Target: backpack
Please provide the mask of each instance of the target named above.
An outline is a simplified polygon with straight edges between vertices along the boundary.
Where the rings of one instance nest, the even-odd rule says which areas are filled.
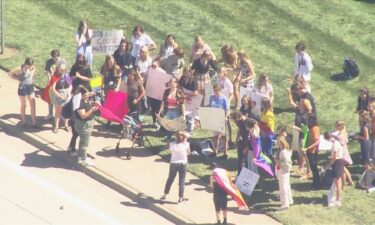
[[[64,119],[70,119],[72,117],[73,111],[73,98],[71,98],[62,108],[61,114]]]
[[[344,60],[343,66],[344,74],[345,79],[351,79],[357,77],[359,75],[360,71],[358,66],[354,59],[347,57]]]

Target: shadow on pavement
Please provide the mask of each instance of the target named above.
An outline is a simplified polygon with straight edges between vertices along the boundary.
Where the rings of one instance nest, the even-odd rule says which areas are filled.
[[[31,153],[27,153],[26,152],[24,161],[21,164],[21,166],[29,167],[44,168],[58,168],[70,170],[79,171],[78,170],[62,161],[57,160],[51,156],[50,155],[46,155],[42,150],[38,150]],[[68,154],[65,152],[56,152],[56,154]]]

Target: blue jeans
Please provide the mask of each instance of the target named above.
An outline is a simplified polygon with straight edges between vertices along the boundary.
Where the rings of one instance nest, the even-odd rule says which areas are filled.
[[[172,163],[170,164],[169,175],[165,186],[164,193],[164,194],[168,194],[170,190],[172,184],[177,174],[177,171],[179,174],[179,196],[180,198],[184,196],[184,190],[185,180],[187,169],[187,164],[177,163]]]
[[[274,135],[273,133],[269,134],[262,134],[260,138],[261,138],[261,140],[262,152],[269,157],[271,157],[273,156],[273,152],[272,148],[273,142],[272,142]]]
[[[165,115],[165,118],[171,120],[176,119],[181,116],[180,112],[180,108],[179,107],[175,107],[177,108],[168,109]],[[173,133],[169,131],[165,130],[166,132],[167,139],[170,140],[172,136]]]

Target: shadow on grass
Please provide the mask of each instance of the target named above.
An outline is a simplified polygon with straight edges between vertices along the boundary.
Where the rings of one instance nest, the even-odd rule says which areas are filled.
[[[345,78],[344,73],[336,73],[338,74],[334,74],[330,76],[330,79],[333,81],[344,81],[349,80]]]
[[[284,108],[274,107],[273,111],[274,113],[274,114],[289,113],[294,113],[295,111],[295,110],[289,107],[288,108]]]
[[[375,3],[375,0],[354,0],[358,2],[371,3]]]

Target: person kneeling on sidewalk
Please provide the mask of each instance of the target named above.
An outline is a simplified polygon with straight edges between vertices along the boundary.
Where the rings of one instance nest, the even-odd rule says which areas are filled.
[[[78,162],[86,166],[94,166],[94,162],[89,158],[87,156],[87,148],[89,144],[93,126],[94,114],[98,109],[98,107],[91,104],[89,100],[89,91],[85,87],[81,86],[80,91],[82,97],[79,108],[75,112],[75,118],[74,123],[75,121],[74,127],[80,139],[79,144],[78,154],[79,154]]]

